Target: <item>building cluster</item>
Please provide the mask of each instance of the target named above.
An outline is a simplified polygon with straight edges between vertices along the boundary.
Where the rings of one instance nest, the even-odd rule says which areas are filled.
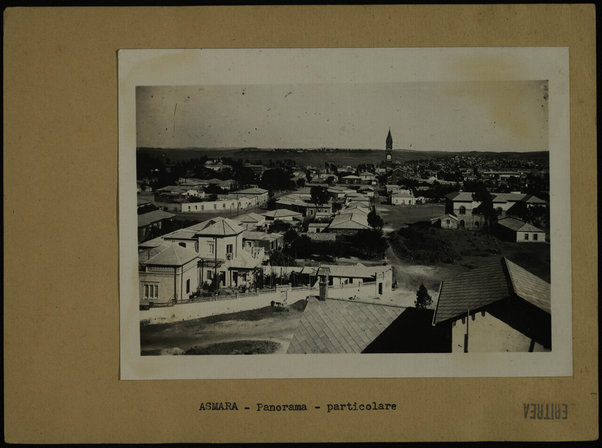
[[[290,279],[292,285],[320,289],[317,297],[309,297],[304,315],[288,349],[288,353],[503,351],[545,351],[551,349],[549,284],[505,258],[462,274],[456,278],[441,283],[434,310],[387,305],[363,298],[378,299],[388,296],[393,289],[393,268],[386,264],[377,266],[325,264],[298,266],[278,266],[268,263],[270,257],[285,247],[285,231],[291,229],[315,242],[335,242],[371,228],[368,217],[378,199],[394,206],[415,206],[427,202],[427,193],[435,184],[448,185],[477,181],[493,192],[487,209],[474,191],[456,191],[445,196],[445,213],[432,219],[432,223],[448,230],[480,230],[494,222],[498,238],[515,242],[546,242],[546,231],[525,218],[542,209],[549,220],[548,201],[524,192],[531,182],[548,178],[547,163],[520,158],[512,159],[474,154],[443,156],[436,159],[416,160],[401,164],[393,158],[393,139],[389,130],[386,140],[385,158],[379,165],[342,166],[326,163],[324,168],[309,167],[286,169],[296,189],[277,194],[256,186],[241,188],[236,179],[181,177],[175,184],[162,187],[138,199],[138,239],[139,289],[141,304],[153,305],[188,302],[205,290],[264,288],[264,279],[275,275]],[[233,167],[219,160],[210,160],[203,167],[226,178]],[[196,213],[210,218],[183,228],[175,228],[174,219],[191,216]],[[245,163],[258,180],[266,169],[265,165]]]
[[[519,218],[523,211],[536,208],[547,210],[549,204],[544,200],[532,195],[515,192],[510,193],[491,193],[493,211],[495,215],[495,229],[501,239],[517,242],[544,242],[546,238],[546,231],[526,222]],[[464,191],[447,194],[445,204],[445,215],[433,218],[432,222],[439,222],[442,228],[456,230],[477,230],[482,229],[490,219],[481,201],[476,199],[474,192]]]
[[[268,199],[268,190],[255,187],[233,191],[229,191],[233,185],[233,181],[215,179],[216,182],[208,185],[217,185],[227,192],[215,194],[207,194],[205,190],[207,181],[203,181],[197,185],[190,185],[190,181],[185,185],[168,186],[157,189],[154,193],[154,204],[164,210],[176,213],[193,213],[234,212],[264,205]]]

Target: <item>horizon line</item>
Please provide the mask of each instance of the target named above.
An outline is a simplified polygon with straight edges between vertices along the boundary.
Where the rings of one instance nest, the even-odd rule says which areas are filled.
[[[222,150],[226,151],[245,150],[270,151],[279,150],[298,150],[309,151],[332,150],[355,151],[386,151],[386,148],[350,148],[328,147],[289,147],[285,148],[273,147],[250,147],[245,146],[239,147],[197,147],[193,146],[179,147],[166,147],[144,146],[136,146],[136,150],[143,149],[172,150]],[[549,149],[542,149],[522,151],[518,150],[482,150],[468,149],[464,150],[456,149],[451,150],[435,149],[419,149],[397,148],[393,148],[392,151],[425,152],[441,152],[445,153],[464,152],[500,153],[521,153],[544,152],[549,152]]]

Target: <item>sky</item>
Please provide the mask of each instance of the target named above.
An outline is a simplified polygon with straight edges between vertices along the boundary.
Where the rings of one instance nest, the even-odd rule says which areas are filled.
[[[386,133],[391,130],[394,149],[461,151],[515,151],[520,152],[548,150],[548,81],[484,81],[480,82],[425,82],[372,84],[224,85],[184,86],[139,86],[136,90],[137,147],[185,148],[189,147],[226,148],[254,147],[265,148],[324,148],[384,149]]]

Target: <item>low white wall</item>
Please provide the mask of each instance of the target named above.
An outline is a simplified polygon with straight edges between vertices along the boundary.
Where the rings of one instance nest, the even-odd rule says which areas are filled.
[[[270,305],[271,301],[282,301],[286,299],[289,305],[310,295],[318,295],[318,288],[297,288],[283,287],[273,291],[229,299],[180,304],[170,307],[153,308],[140,311],[140,320],[150,324],[166,323],[189,320],[215,315],[231,313],[265,307]]]
[[[302,287],[278,286],[276,290],[249,295],[243,295],[235,298],[180,304],[170,307],[153,308],[140,311],[140,320],[150,324],[166,323],[189,320],[215,315],[239,312],[269,306],[272,301],[282,301],[286,300],[289,305],[310,296],[319,296],[319,289],[316,283],[316,287]],[[328,291],[328,297],[335,299],[347,299],[352,296],[361,299],[373,299],[377,297],[377,282],[359,285],[351,284],[337,287],[329,286]],[[385,298],[391,294],[386,292],[380,297]]]
[[[356,297],[359,299],[373,299],[378,297],[377,290],[377,284],[371,283],[359,285],[355,284],[349,284],[337,287],[329,287],[328,292],[328,298],[347,299],[350,297]]]

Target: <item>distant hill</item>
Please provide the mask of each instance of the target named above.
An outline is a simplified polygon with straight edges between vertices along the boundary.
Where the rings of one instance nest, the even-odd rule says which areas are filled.
[[[176,162],[202,157],[215,158],[223,157],[264,164],[271,160],[292,160],[297,165],[304,165],[323,166],[325,162],[333,163],[339,166],[365,164],[369,163],[377,164],[384,159],[385,149],[346,149],[332,148],[310,149],[244,148],[151,148],[139,147],[137,151],[155,155]],[[447,156],[462,155],[478,155],[491,158],[503,156],[512,159],[548,160],[550,154],[546,151],[530,152],[486,152],[472,151],[468,152],[450,151],[429,151],[393,149],[393,157],[395,161],[426,160]]]

